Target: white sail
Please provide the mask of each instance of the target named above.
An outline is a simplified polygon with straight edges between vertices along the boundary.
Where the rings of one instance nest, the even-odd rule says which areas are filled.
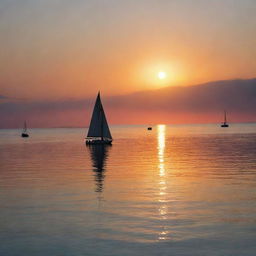
[[[112,138],[108,125],[104,111],[101,101],[100,97],[100,93],[99,92],[95,103],[95,104],[91,120],[90,125],[87,136],[88,138],[97,137],[101,137],[103,140],[103,138],[112,139]]]

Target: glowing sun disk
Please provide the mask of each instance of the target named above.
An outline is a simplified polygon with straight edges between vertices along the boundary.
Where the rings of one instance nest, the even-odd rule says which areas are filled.
[[[166,78],[166,73],[163,71],[159,71],[158,74],[158,78],[161,79],[161,80]]]

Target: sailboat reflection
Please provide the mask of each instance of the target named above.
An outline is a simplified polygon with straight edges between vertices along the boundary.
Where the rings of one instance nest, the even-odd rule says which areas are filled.
[[[107,145],[101,144],[103,145],[92,145],[88,146],[91,156],[93,170],[95,178],[95,182],[96,186],[95,192],[101,192],[103,191],[103,187],[105,175],[105,166],[108,156],[108,152],[111,145]]]

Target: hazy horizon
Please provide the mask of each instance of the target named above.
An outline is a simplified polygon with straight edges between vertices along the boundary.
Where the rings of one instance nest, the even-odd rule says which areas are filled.
[[[216,81],[203,84],[185,87],[170,87],[127,94],[112,96],[104,96],[104,93],[101,94],[103,103],[109,124],[146,124],[150,125],[162,123],[165,124],[189,124],[212,123],[219,123],[223,121],[223,111],[227,110],[228,122],[232,123],[255,122],[256,112],[256,79],[239,80],[232,80]],[[44,101],[13,99],[2,96],[0,112],[1,121],[0,128],[12,128],[21,127],[25,119],[31,127],[88,127],[91,116],[96,96],[77,100],[73,99],[50,100]]]

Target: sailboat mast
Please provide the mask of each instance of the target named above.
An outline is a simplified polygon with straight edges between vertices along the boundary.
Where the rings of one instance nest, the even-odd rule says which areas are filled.
[[[26,120],[24,123],[24,132],[26,132],[27,131]]]
[[[101,107],[101,140],[103,140],[103,111]]]
[[[103,119],[104,121],[103,116],[103,108],[100,97],[100,91],[98,94],[100,102],[100,123],[101,121],[100,126],[101,140],[103,140]]]
[[[224,111],[224,123],[226,123],[226,111]]]

